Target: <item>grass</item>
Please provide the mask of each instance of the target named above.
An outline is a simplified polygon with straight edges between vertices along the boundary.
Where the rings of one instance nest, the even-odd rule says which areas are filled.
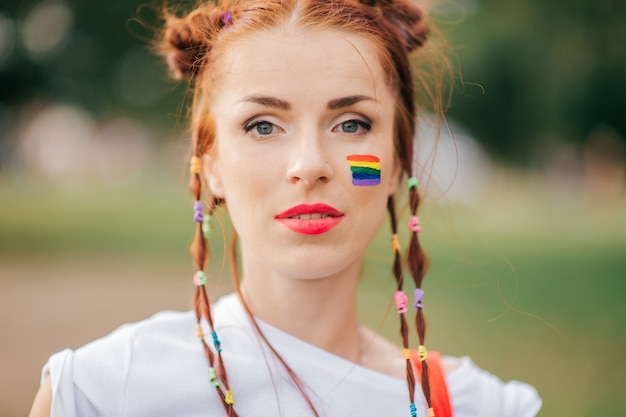
[[[626,408],[626,366],[622,358],[626,339],[626,279],[626,202],[623,196],[605,201],[555,199],[546,185],[527,176],[509,176],[504,172],[475,206],[460,207],[432,201],[426,204],[421,216],[423,244],[431,256],[432,267],[425,283],[430,346],[446,353],[471,356],[475,362],[505,379],[520,379],[533,384],[544,398],[544,408],[540,416],[566,415],[570,417],[623,415]],[[0,182],[0,274],[3,260],[13,262],[49,262],[54,266],[54,260],[79,258],[102,259],[112,265],[130,259],[156,259],[184,272],[190,268],[187,251],[191,230],[191,205],[183,187],[152,184],[130,189],[63,193],[41,187],[19,187]],[[396,320],[391,307],[393,284],[390,272],[389,233],[383,229],[368,250],[360,296],[362,319],[391,338],[397,338]],[[212,248],[221,246],[221,238],[217,232]],[[222,255],[218,250],[213,256],[219,260]]]

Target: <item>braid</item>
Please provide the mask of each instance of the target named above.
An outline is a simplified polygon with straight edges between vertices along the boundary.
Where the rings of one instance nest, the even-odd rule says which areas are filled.
[[[209,222],[215,210],[223,201],[218,198],[212,198],[209,202],[206,215],[203,214],[202,204],[201,153],[197,152],[198,148],[196,145],[196,152],[191,161],[191,174],[190,187],[194,196],[194,219],[196,223],[195,235],[190,250],[197,271],[194,277],[195,289],[193,299],[193,308],[195,313],[197,325],[197,333],[209,364],[209,376],[211,383],[216,389],[228,416],[233,417],[237,416],[225,366],[222,357],[222,350],[218,335],[215,330],[209,298],[206,291],[207,278],[204,271],[210,259],[210,254],[207,237],[210,227]],[[204,319],[211,330],[211,336],[216,353],[212,350],[206,342],[204,333],[202,329],[202,319]]]
[[[392,248],[394,255],[393,273],[396,281],[396,291],[395,295],[400,321],[400,331],[404,355],[406,362],[406,376],[409,392],[410,402],[414,405],[415,389],[415,385],[416,381],[410,355],[405,353],[409,352],[409,330],[405,314],[407,310],[406,305],[407,300],[406,295],[402,292],[403,288],[403,276],[401,258],[401,249],[398,241],[397,230],[397,222],[394,197],[389,195],[387,206],[390,217],[392,236]]]
[[[418,336],[419,344],[418,352],[420,360],[422,364],[421,373],[421,382],[422,390],[431,414],[432,405],[429,379],[428,366],[426,360],[427,352],[425,346],[426,323],[424,315],[422,302],[423,290],[421,289],[422,283],[427,267],[427,259],[418,239],[418,233],[420,230],[417,212],[420,201],[417,181],[413,176],[408,181],[409,195],[409,202],[411,214],[411,220],[409,224],[411,231],[407,259],[409,271],[415,283],[415,294],[416,298],[415,305],[416,309],[415,324]]]
[[[404,61],[407,55],[424,45],[430,34],[425,24],[423,10],[408,0],[358,0],[379,15],[382,27],[386,25],[396,38],[401,41],[404,51],[392,55],[400,87],[400,98],[403,105],[398,110],[396,121],[400,140],[396,142],[398,155],[403,155],[403,169],[410,175],[412,171],[413,140],[415,125],[415,111],[413,80],[411,65]],[[428,366],[426,360],[427,352],[425,346],[426,325],[422,302],[423,292],[421,288],[427,267],[427,259],[418,239],[419,225],[417,214],[420,201],[417,180],[412,176],[408,182],[411,217],[409,226],[411,230],[407,258],[408,268],[415,284],[416,310],[415,325],[419,341],[418,353],[421,364],[421,386],[428,408],[429,417],[434,416],[431,397]],[[412,417],[417,415],[414,399],[415,376],[411,362],[411,353],[408,349],[408,328],[405,317],[407,298],[402,291],[403,277],[400,259],[400,246],[397,242],[397,221],[393,198],[388,198],[388,210],[391,218],[392,238],[392,245],[394,252],[393,273],[397,283],[395,296],[399,315],[404,357],[407,361],[407,380],[411,402],[410,407]],[[433,99],[437,112],[441,111],[440,102]]]

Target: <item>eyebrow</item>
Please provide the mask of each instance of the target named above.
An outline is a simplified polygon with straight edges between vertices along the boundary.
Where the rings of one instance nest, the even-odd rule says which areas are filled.
[[[247,97],[242,101],[246,102],[250,102],[277,109],[287,111],[291,109],[291,104],[288,102],[274,97],[253,95]]]
[[[273,108],[286,111],[291,110],[291,103],[274,97],[267,96],[251,95],[244,98],[243,102],[250,102]],[[343,97],[331,100],[327,104],[327,110],[335,110],[348,107],[362,101],[374,100],[373,98],[363,95],[355,95],[351,96]]]
[[[327,107],[328,110],[336,110],[341,108],[348,107],[352,105],[362,101],[373,100],[371,97],[363,95],[353,95],[332,100],[328,102]]]

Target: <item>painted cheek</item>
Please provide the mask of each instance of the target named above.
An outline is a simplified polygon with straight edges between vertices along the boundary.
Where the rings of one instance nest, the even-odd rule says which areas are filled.
[[[352,184],[356,186],[375,186],[380,184],[380,176],[381,172],[380,167],[380,161],[378,157],[369,155],[348,155],[347,159],[352,175]]]

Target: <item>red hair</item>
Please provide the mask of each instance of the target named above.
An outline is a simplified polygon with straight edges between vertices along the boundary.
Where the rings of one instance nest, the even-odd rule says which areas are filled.
[[[194,157],[201,157],[212,149],[215,138],[215,129],[210,107],[212,87],[219,84],[219,62],[228,45],[250,36],[256,32],[281,26],[294,25],[301,29],[315,31],[337,31],[367,38],[378,48],[380,64],[387,76],[387,83],[396,96],[394,140],[395,152],[407,177],[414,177],[413,146],[417,116],[415,100],[415,83],[425,91],[438,121],[442,118],[445,105],[442,80],[449,74],[449,66],[440,50],[430,48],[438,57],[422,57],[419,67],[431,67],[429,72],[416,72],[411,65],[410,54],[424,46],[434,29],[426,25],[423,10],[411,0],[251,0],[247,1],[218,1],[217,5],[205,3],[181,18],[165,11],[166,26],[160,45],[160,53],[166,58],[174,78],[189,77],[193,83],[194,99],[191,111],[192,149]],[[407,265],[416,287],[421,287],[427,263],[416,232],[412,232],[408,248]],[[191,250],[198,270],[203,270],[208,262],[208,246],[199,224]],[[203,288],[197,287],[194,305],[198,319],[205,317],[213,327],[208,298]],[[219,378],[228,390],[228,379],[219,352],[216,358],[203,341],[210,366],[216,365]],[[403,286],[403,269],[399,251],[394,250],[393,272],[399,292]],[[417,309],[415,321],[420,345],[424,345],[426,327],[422,309]],[[191,173],[191,188],[196,200],[202,200],[202,179],[199,173]],[[298,377],[270,346],[279,359],[284,365],[313,411],[317,414]],[[414,403],[414,388],[416,379],[410,360],[407,359],[406,372],[410,398]],[[409,203],[412,216],[416,215],[420,200],[417,188],[409,188]],[[403,348],[409,349],[408,327],[405,315],[400,313],[400,326]],[[423,362],[421,380],[427,403],[431,407],[427,365]],[[394,199],[390,197],[388,203],[392,233],[398,234]],[[233,243],[231,247],[231,267],[237,290],[239,286]],[[266,342],[243,298],[239,295],[257,331]],[[222,201],[218,199],[210,199],[209,213]],[[236,415],[233,406],[225,404],[228,415]],[[223,399],[224,393],[218,388]]]

